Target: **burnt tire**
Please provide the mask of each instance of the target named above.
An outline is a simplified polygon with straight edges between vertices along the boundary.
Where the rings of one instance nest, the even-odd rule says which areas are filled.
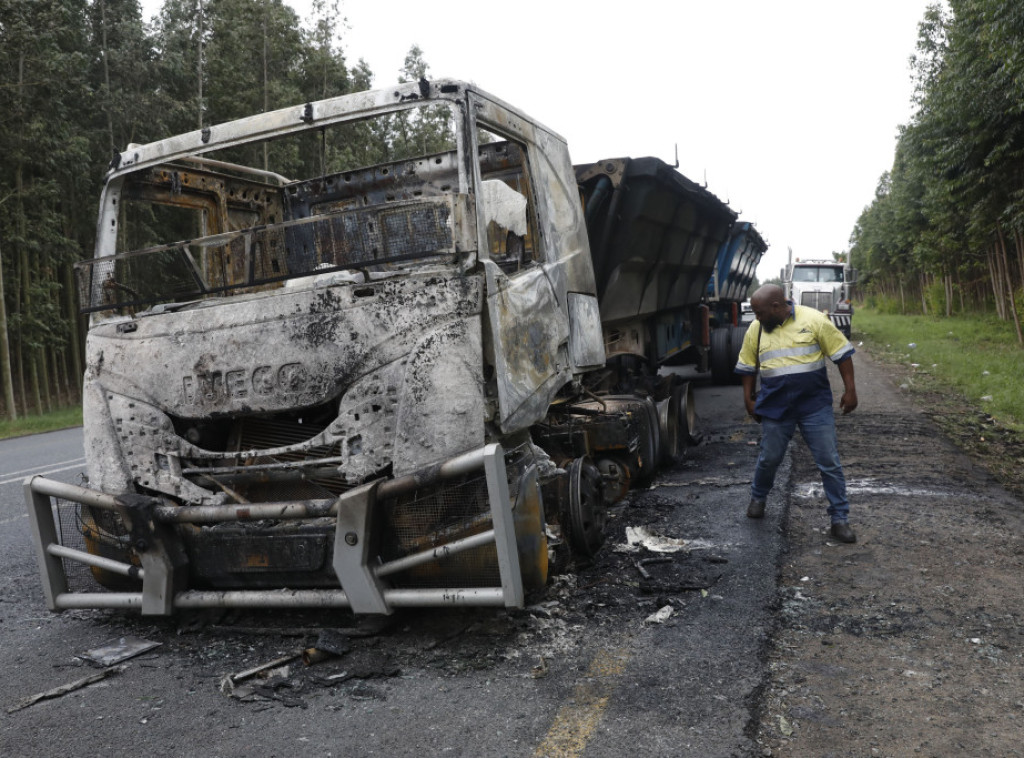
[[[668,397],[657,403],[661,441],[660,450],[660,461],[662,465],[670,465],[678,460],[686,445],[685,438],[680,432],[680,407],[679,386],[675,386],[671,391]]]
[[[684,382],[673,391],[678,397],[679,429],[681,452],[684,447],[699,445],[703,439],[703,434],[699,427],[699,419],[697,415],[692,385],[688,382]]]
[[[730,363],[732,355],[730,345],[731,327],[718,327],[712,330],[710,340],[710,361],[712,380],[715,384],[731,384],[735,362]]]
[[[568,468],[568,501],[561,516],[563,534],[574,555],[588,559],[593,558],[604,544],[605,536],[606,508],[601,487],[601,475],[595,465],[585,458],[577,458],[572,461]]]

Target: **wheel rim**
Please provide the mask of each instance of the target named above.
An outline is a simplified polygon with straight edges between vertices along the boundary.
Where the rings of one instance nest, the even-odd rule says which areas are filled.
[[[698,420],[696,415],[692,387],[688,382],[677,388],[679,395],[679,414],[680,438],[685,440],[687,445],[698,445],[702,439],[702,435],[698,428]]]
[[[661,433],[661,461],[665,464],[670,464],[678,458],[684,438],[680,430],[681,417],[680,413],[678,388],[674,388],[670,396],[658,403],[659,424]]]
[[[574,552],[588,558],[593,557],[600,549],[605,540],[604,529],[606,517],[605,507],[600,486],[600,474],[594,465],[583,458],[572,460],[569,469],[569,499],[566,523],[569,543]]]

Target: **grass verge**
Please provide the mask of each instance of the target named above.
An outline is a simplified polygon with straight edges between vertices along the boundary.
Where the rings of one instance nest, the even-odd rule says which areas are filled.
[[[854,318],[853,342],[862,344],[875,360],[889,368],[893,379],[954,443],[985,468],[1006,488],[1020,497],[1024,497],[1024,399],[1018,389],[1024,370],[1024,349],[1018,346],[1013,326],[995,319],[958,317],[938,318],[881,314],[861,307]]]
[[[23,436],[73,427],[82,425],[82,411],[80,405],[44,414],[20,418],[16,420],[0,420],[0,439]]]
[[[871,354],[881,362],[897,368],[899,384],[916,391],[960,393],[969,404],[979,408],[1005,426],[1024,433],[1024,393],[1020,393],[1021,379],[1024,375],[1024,349],[1018,345],[1012,324],[992,318],[938,317],[887,315],[861,307],[854,319],[854,342],[863,341]]]

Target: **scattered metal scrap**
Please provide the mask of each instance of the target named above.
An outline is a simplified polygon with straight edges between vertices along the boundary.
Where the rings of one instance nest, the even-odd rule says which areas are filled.
[[[287,665],[301,658],[301,653],[296,653],[275,659],[271,661],[235,674],[229,674],[222,678],[220,685],[221,691],[231,695],[235,695],[240,685],[245,682],[260,675],[268,678],[285,669]]]
[[[307,667],[334,657],[340,657],[351,650],[351,645],[348,636],[336,630],[326,629],[321,631],[316,644],[312,647],[305,649],[302,654],[302,659]]]
[[[388,654],[366,649],[352,650],[349,631],[326,629],[321,631],[315,644],[298,652],[280,657],[255,667],[233,674],[225,675],[220,682],[221,691],[235,699],[247,702],[259,700],[275,700],[288,707],[307,707],[307,703],[299,696],[311,684],[323,687],[332,687],[352,679],[395,677],[401,670],[390,661]],[[345,655],[344,669],[326,673],[306,673],[309,669],[317,664],[339,659]],[[305,665],[297,669],[291,665],[301,660]]]
[[[142,654],[162,645],[162,643],[129,636],[122,636],[103,645],[88,651],[78,656],[81,659],[97,665],[105,667],[120,663],[124,661]]]
[[[126,669],[127,665],[122,665],[103,670],[89,676],[61,686],[24,698],[7,708],[7,713],[13,713],[24,709],[41,701],[60,697],[88,686],[120,673]]]

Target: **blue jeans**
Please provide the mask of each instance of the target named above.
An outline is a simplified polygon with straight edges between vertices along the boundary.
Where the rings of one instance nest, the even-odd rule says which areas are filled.
[[[760,451],[751,488],[751,498],[764,501],[773,487],[776,471],[798,426],[820,472],[825,494],[829,502],[827,511],[833,524],[847,522],[849,510],[845,479],[838,453],[834,414],[831,406],[827,406],[821,410],[798,419],[774,420],[763,418]]]

